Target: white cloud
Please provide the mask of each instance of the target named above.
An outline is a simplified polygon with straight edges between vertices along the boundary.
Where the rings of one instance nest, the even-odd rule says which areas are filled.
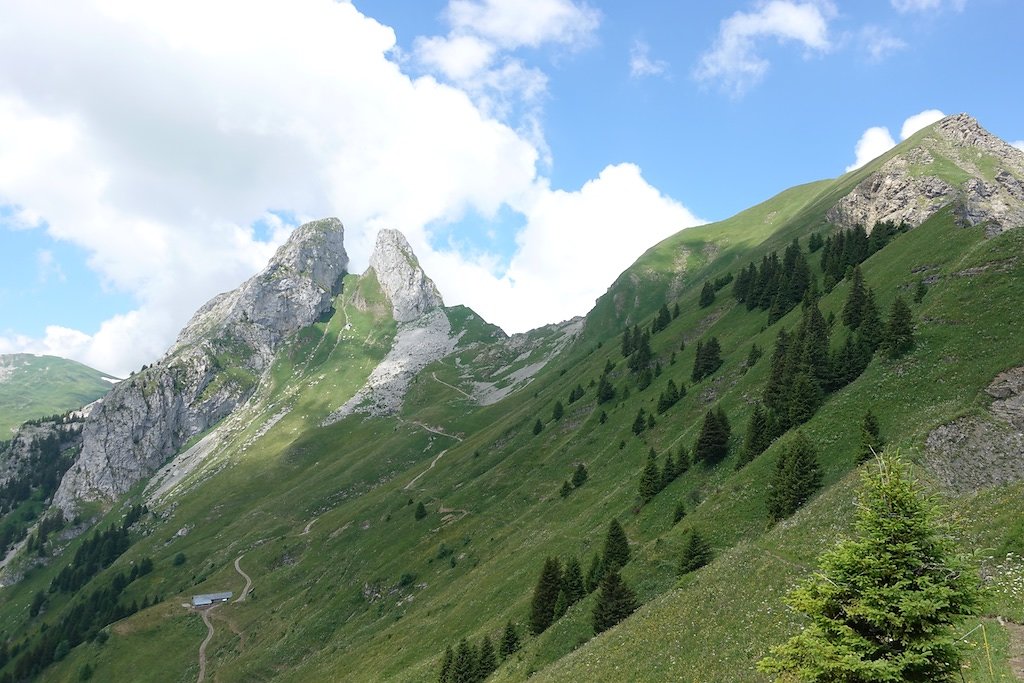
[[[1012,146],[1021,150],[1024,151],[1024,140],[1019,140],[1021,141],[1015,141],[1010,143]]]
[[[629,61],[631,77],[638,78],[664,74],[668,66],[667,62],[650,58],[650,47],[646,42],[638,40],[633,43],[630,52],[630,59]]]
[[[810,52],[826,52],[832,47],[828,34],[828,22],[835,13],[834,7],[827,0],[800,2],[792,0],[773,0],[760,3],[754,11],[736,13],[721,22],[719,33],[711,49],[702,55],[694,74],[699,81],[717,81],[724,90],[738,96],[762,80],[770,65],[769,61],[758,52],[762,41],[772,39],[780,43],[795,41],[801,44]]]
[[[893,53],[907,48],[907,43],[901,39],[893,35],[886,29],[873,25],[869,25],[860,30],[860,41],[871,62],[881,62]]]
[[[446,13],[455,34],[470,32],[485,38],[506,49],[512,49],[523,46],[538,47],[545,43],[555,43],[575,48],[583,47],[589,43],[600,22],[600,13],[586,4],[567,0],[450,0]]]
[[[904,122],[901,128],[901,139],[905,140],[918,131],[936,122],[945,117],[945,115],[942,111],[935,109],[929,109],[908,117]]]
[[[469,302],[492,321],[514,331],[585,312],[614,276],[654,240],[696,221],[685,208],[648,185],[634,165],[611,166],[576,192],[551,191],[536,166],[547,153],[537,118],[516,129],[497,116],[501,101],[481,102],[462,88],[404,74],[395,59],[394,31],[361,14],[352,4],[326,0],[139,3],[125,0],[74,3],[57,13],[38,3],[18,3],[4,10],[5,37],[0,46],[0,206],[13,207],[6,227],[45,228],[52,238],[81,246],[106,287],[132,294],[137,305],[86,331],[59,326],[59,310],[41,338],[33,339],[13,331],[0,338],[0,351],[26,350],[65,355],[120,377],[161,355],[198,306],[259,270],[292,227],[280,218],[337,215],[344,221],[353,272],[364,268],[377,228],[388,226],[405,232],[450,303]],[[537,2],[548,22],[516,25],[516,3],[452,2],[453,26],[500,49],[547,40],[574,48],[592,33],[598,14],[580,3]],[[495,256],[465,257],[453,250],[431,249],[431,229],[475,213],[487,218],[505,205],[524,214],[526,225],[506,273],[495,276]],[[490,88],[540,100],[547,83],[544,73],[465,41],[462,57],[438,54],[435,63],[454,72],[460,60],[481,66]],[[251,229],[257,220],[271,229],[268,237]]]
[[[921,12],[932,12],[942,10],[947,6],[956,11],[961,11],[966,7],[966,0],[891,0],[891,4],[897,11],[902,13]]]
[[[527,225],[517,238],[519,248],[503,278],[493,278],[486,257],[477,262],[459,262],[449,253],[430,253],[420,259],[443,292],[462,290],[461,300],[488,319],[501,320],[508,331],[526,331],[541,322],[554,322],[586,313],[611,283],[611,278],[626,268],[650,246],[684,228],[703,223],[683,206],[649,185],[636,164],[624,163],[605,167],[598,176],[575,191],[551,190],[541,184],[521,208],[527,218]]]
[[[66,277],[60,264],[54,256],[53,252],[47,249],[39,249],[36,254],[37,278],[38,284],[46,284],[52,280],[59,282],[66,282]]]
[[[876,126],[867,129],[858,141],[855,147],[855,162],[845,168],[846,172],[853,171],[895,147],[896,143],[887,127],[880,127]],[[905,119],[901,127],[901,140],[905,140],[920,130],[943,118],[946,114],[936,109],[929,109],[913,115]]]

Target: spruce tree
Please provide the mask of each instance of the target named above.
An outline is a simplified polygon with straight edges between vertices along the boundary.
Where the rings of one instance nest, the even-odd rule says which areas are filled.
[[[674,480],[677,475],[677,465],[671,451],[669,451],[661,471],[660,491],[665,488]]]
[[[578,488],[584,484],[587,480],[589,475],[585,464],[581,462],[577,466],[574,471],[571,482],[574,488]]]
[[[557,558],[549,557],[544,564],[535,589],[531,605],[530,629],[535,634],[540,634],[552,623],[555,605],[561,588],[561,567]]]
[[[677,456],[675,466],[675,478],[677,478],[689,470],[691,462],[690,455],[685,445],[681,444]]]
[[[603,554],[603,564],[605,568],[605,573],[619,569],[629,561],[630,557],[629,543],[624,531],[617,519],[613,518],[609,525],[606,537]]]
[[[662,304],[660,309],[654,320],[653,327],[656,332],[659,332],[665,329],[671,322],[671,314],[666,304]]]
[[[600,581],[603,577],[604,573],[604,565],[600,555],[595,553],[592,558],[591,563],[585,578],[585,587],[588,594],[593,592],[599,585]]]
[[[615,398],[615,389],[608,378],[607,373],[601,375],[597,388],[596,396],[598,404],[603,404]]]
[[[681,501],[676,504],[673,515],[673,525],[677,524],[680,521],[686,516],[686,512],[684,504]]]
[[[710,281],[706,281],[702,288],[699,300],[699,305],[701,308],[705,308],[711,305],[715,299],[715,290],[713,285]]]
[[[552,617],[552,622],[555,622],[565,615],[570,605],[566,594],[564,590],[560,589],[554,607]]]
[[[449,644],[446,648],[443,656],[438,678],[439,683],[452,683],[454,676],[454,653],[451,646]]]
[[[632,426],[632,430],[634,434],[638,435],[644,431],[647,427],[647,417],[646,412],[642,406],[638,411]]]
[[[795,436],[785,445],[780,454],[770,482],[767,504],[770,520],[776,522],[788,517],[805,504],[810,497],[821,487],[822,479],[816,453],[812,444],[802,432],[797,432]]]
[[[890,310],[889,317],[886,323],[882,343],[883,350],[890,359],[898,358],[912,349],[914,345],[913,322],[912,312],[903,299],[898,294]]]
[[[844,325],[853,331],[859,328],[862,319],[864,303],[866,298],[866,289],[862,273],[858,265],[853,270],[851,278],[851,288],[846,302],[842,311],[842,320]]]
[[[752,368],[763,355],[763,351],[757,343],[752,343],[745,365],[746,368]]]
[[[424,519],[428,513],[422,501],[417,504],[414,513],[414,518],[418,521]]]
[[[704,566],[710,562],[713,556],[711,546],[699,531],[694,529],[690,534],[687,544],[685,545],[679,566],[679,574],[685,574],[696,570]]]
[[[474,649],[464,637],[459,643],[456,651],[452,669],[452,674],[451,679],[452,683],[475,683],[477,659]]]
[[[880,434],[880,428],[876,417],[869,408],[862,418],[861,429],[860,449],[856,461],[858,465],[875,457],[880,453],[883,445]]]
[[[506,625],[503,634],[500,647],[502,657],[507,658],[519,650],[520,645],[518,633],[513,622],[509,621]]]
[[[723,412],[719,410],[707,410],[694,449],[694,460],[703,461],[710,465],[716,464],[726,457],[728,453],[728,445],[730,436],[728,423]]]
[[[649,502],[661,490],[661,472],[658,467],[655,453],[652,449],[648,457],[646,465],[642,473],[639,484],[639,494],[640,498],[643,503]]]
[[[571,485],[568,481],[564,481],[560,489],[559,494],[560,492],[560,497],[565,498],[569,496],[573,490]]]
[[[571,556],[566,563],[566,567],[562,579],[562,591],[565,595],[568,603],[570,607],[583,598],[587,593],[580,563],[576,556]]]
[[[634,612],[638,606],[636,595],[624,581],[616,570],[610,570],[604,577],[601,582],[599,595],[595,604],[593,615],[593,625],[595,634],[599,634],[617,624]]]
[[[788,605],[808,618],[798,634],[776,648],[757,665],[762,672],[790,680],[827,682],[836,681],[895,681],[926,682],[959,680],[962,640],[953,629],[965,617],[980,612],[982,599],[977,572],[958,557],[950,535],[940,522],[940,512],[908,474],[897,454],[886,453],[864,470],[862,492],[858,499],[854,537],[825,552],[818,561],[819,570],[786,597]]]
[[[866,368],[874,354],[880,346],[884,333],[884,329],[876,302],[873,290],[868,287],[866,294],[861,316],[862,320],[856,336],[856,345],[861,357],[860,365]]]
[[[538,418],[535,423],[533,427],[533,433],[535,436],[540,434],[544,428],[543,424],[539,418]]]
[[[556,421],[560,420],[564,415],[564,407],[560,400],[559,400],[554,403],[552,414],[552,419]]]
[[[737,464],[738,469],[765,451],[772,441],[771,427],[768,413],[761,404],[756,404],[749,418],[744,441],[744,447]]]
[[[478,660],[476,669],[477,679],[483,681],[498,668],[498,663],[497,658],[490,636],[485,634],[483,637],[478,654]]]

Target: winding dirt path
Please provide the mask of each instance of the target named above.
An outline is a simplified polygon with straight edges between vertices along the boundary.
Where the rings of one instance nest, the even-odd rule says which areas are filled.
[[[234,602],[240,603],[245,601],[252,587],[252,581],[248,574],[243,571],[240,566],[240,561],[244,555],[244,553],[236,558],[234,562],[234,566],[239,575],[245,579],[246,584],[239,598]]]
[[[469,394],[463,390],[442,380],[437,377],[435,372],[431,373],[433,379],[439,383],[454,390],[463,395],[467,398],[473,400],[473,396]]]
[[[314,523],[318,521],[319,515],[310,520],[305,526],[303,530],[299,535],[302,536],[308,535]]]
[[[215,633],[215,629],[209,614],[219,605],[213,605],[209,607],[201,610],[202,619],[208,629],[208,633],[206,637],[202,642],[199,649],[198,659],[199,669],[197,683],[201,683],[205,680],[207,660],[206,655],[206,648],[211,641]]]
[[[450,449],[445,449],[438,454],[432,461],[428,467],[403,487],[403,490],[408,490],[412,488],[420,478],[429,472],[448,451]]]

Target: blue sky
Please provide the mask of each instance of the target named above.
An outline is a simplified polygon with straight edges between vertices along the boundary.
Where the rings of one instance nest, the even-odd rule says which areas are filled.
[[[1024,62],[1018,47],[1024,5],[1016,0],[750,0],[716,3],[571,0],[377,0],[350,4],[325,0],[146,3],[114,0],[6,9],[0,42],[0,237],[8,265],[0,273],[0,352],[48,351],[121,375],[159,356],[199,304],[256,272],[295,225],[308,218],[335,214],[344,221],[352,271],[362,272],[379,227],[402,229],[449,303],[466,303],[511,332],[585,313],[616,276],[648,246],[685,226],[725,218],[792,185],[842,174],[940,115],[968,111],[992,132],[1012,142],[1024,140],[1018,77]]]

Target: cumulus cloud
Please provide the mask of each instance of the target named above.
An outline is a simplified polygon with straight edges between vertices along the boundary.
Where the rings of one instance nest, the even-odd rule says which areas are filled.
[[[701,56],[694,74],[699,81],[718,82],[723,90],[738,96],[762,80],[770,65],[769,60],[761,55],[759,48],[765,40],[774,40],[779,43],[794,42],[801,44],[809,52],[825,53],[832,47],[828,32],[828,24],[836,9],[826,0],[799,2],[792,0],[772,0],[759,4],[755,10],[748,12],[737,12],[721,22],[718,35],[712,47]]]
[[[855,148],[855,162],[845,168],[846,172],[853,171],[895,147],[896,143],[887,127],[876,126],[867,129],[857,142]],[[936,109],[929,109],[913,115],[905,119],[901,127],[901,140],[905,140],[920,130],[943,118],[946,114]]]
[[[873,25],[868,25],[860,30],[860,41],[871,62],[881,62],[892,54],[907,48],[907,43],[901,39],[893,35],[886,29]]]
[[[51,238],[80,246],[106,287],[133,295],[136,305],[90,330],[69,330],[56,317],[40,339],[12,332],[0,339],[0,351],[27,350],[69,356],[120,377],[161,355],[197,307],[258,271],[295,225],[307,218],[336,215],[343,219],[354,271],[364,267],[378,227],[395,227],[406,233],[450,303],[466,302],[512,332],[585,312],[615,274],[656,237],[696,222],[685,208],[648,185],[635,166],[613,166],[575,192],[552,190],[537,168],[545,153],[540,126],[513,126],[464,88],[426,75],[412,78],[396,61],[394,31],[361,14],[352,4],[325,0],[139,3],[122,0],[93,0],[53,11],[38,3],[17,3],[6,10],[0,54],[0,195],[5,228],[45,230]],[[547,20],[517,15],[519,2],[451,2],[452,29],[484,42],[463,41],[446,56],[439,46],[435,64],[455,74],[460,60],[485,73],[494,88],[535,95],[546,87],[543,74],[501,56],[500,51],[547,41],[574,47],[592,33],[598,14],[583,4],[559,0],[530,2]],[[507,269],[499,272],[494,255],[467,257],[453,249],[432,249],[432,229],[473,215],[494,216],[503,206],[522,213],[526,225]],[[574,249],[592,259],[590,270],[545,258],[537,250],[572,236]],[[592,245],[593,231],[612,225],[604,216],[614,216],[629,229]],[[606,204],[618,196],[629,216]]]
[[[66,281],[66,277],[60,264],[56,259],[52,251],[47,249],[39,249],[36,254],[36,260],[37,280],[39,284],[46,284],[51,281],[63,282]]]
[[[650,46],[644,41],[638,40],[633,43],[630,52],[630,75],[634,78],[639,78],[664,74],[668,66],[667,61],[656,59],[652,59],[650,55]]]

